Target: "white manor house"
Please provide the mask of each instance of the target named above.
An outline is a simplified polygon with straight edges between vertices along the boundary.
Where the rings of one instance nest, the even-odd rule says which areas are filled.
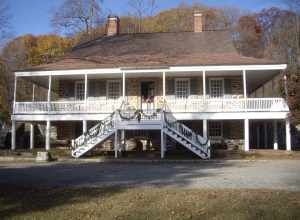
[[[288,118],[289,110],[286,101],[280,94],[280,83],[284,82],[284,75],[287,65],[268,60],[242,56],[235,50],[230,31],[205,31],[202,14],[194,13],[194,32],[119,34],[120,19],[111,15],[108,19],[106,35],[75,47],[59,61],[15,72],[15,90],[12,120],[12,150],[17,148],[16,138],[19,124],[27,124],[30,131],[30,149],[35,148],[36,125],[43,125],[43,129],[46,150],[50,150],[55,140],[69,140],[72,156],[76,158],[83,156],[90,151],[101,148],[110,150],[117,158],[120,152],[130,151],[129,139],[147,138],[139,150],[147,152],[155,149],[162,158],[176,147],[189,151],[204,159],[209,159],[213,148],[218,145],[233,146],[246,151],[253,149],[277,149],[291,150],[290,122]],[[23,81],[32,83],[32,95],[25,98],[19,94],[24,93]],[[54,136],[52,130],[56,131]]]

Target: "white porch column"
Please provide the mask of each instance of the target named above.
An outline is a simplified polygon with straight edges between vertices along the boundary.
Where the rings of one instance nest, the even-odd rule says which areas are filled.
[[[83,134],[87,132],[87,120],[83,120],[82,123],[83,121],[83,127],[82,128]]]
[[[88,93],[88,77],[86,73],[85,75],[85,89],[84,94],[85,106],[87,112],[87,107]]]
[[[245,107],[245,111],[247,111],[247,83],[246,74],[246,70],[243,70],[243,86],[244,100],[245,100],[244,103]]]
[[[249,119],[245,119],[244,122],[244,149],[247,153],[249,150]]]
[[[291,141],[290,126],[290,121],[287,117],[286,122],[286,149],[287,151],[291,151]]]
[[[277,122],[275,119],[273,122],[273,138],[274,146],[273,144],[274,150],[278,150],[278,129]]]
[[[205,100],[206,97],[206,73],[207,72],[203,71],[203,80],[202,78],[203,82],[203,96]]]
[[[35,84],[33,84],[32,93],[32,102],[36,101],[35,100]]]
[[[50,104],[51,100],[51,93],[52,79],[51,75],[50,74],[48,81],[49,85],[48,83],[48,95],[47,99],[48,103],[48,111],[51,111],[50,106],[51,108]]]
[[[30,125],[30,150],[33,150],[34,148],[34,125],[32,122]]]
[[[12,151],[16,150],[16,121],[14,120],[12,120],[12,124],[11,137],[11,150],[14,150]]]
[[[127,151],[126,146],[126,135],[125,130],[121,130],[121,138],[122,150],[125,150],[126,149]]]
[[[51,125],[50,120],[47,120],[46,125],[46,136],[45,134],[46,138],[46,142],[45,140],[46,145],[45,147],[48,152],[50,149],[50,141]]]
[[[126,93],[126,76],[124,71],[122,74],[122,88],[123,92],[122,90],[123,101],[125,101]]]
[[[17,88],[17,76],[15,76],[14,87],[14,93],[13,108],[13,114],[15,111],[16,102],[17,90],[16,92]]]
[[[206,119],[204,119],[203,122],[203,136],[206,140],[208,137],[208,123]]]
[[[161,131],[161,159],[164,159],[165,155],[165,136],[162,128]]]
[[[166,95],[166,74],[167,73],[163,72],[163,99],[165,103]]]
[[[115,133],[114,148],[115,154],[115,158],[118,158],[118,151],[119,143],[118,134],[118,130],[116,130]]]

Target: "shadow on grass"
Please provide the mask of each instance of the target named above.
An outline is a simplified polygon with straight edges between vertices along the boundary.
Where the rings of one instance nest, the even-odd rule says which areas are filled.
[[[2,165],[0,167],[0,204],[1,218],[9,218],[21,214],[37,211],[43,211],[68,204],[80,203],[95,198],[101,197],[105,198],[121,192],[128,187],[133,188],[137,187],[150,186],[158,187],[169,186],[183,187],[191,185],[192,179],[218,175],[218,168],[232,165],[231,163],[215,162],[204,162],[202,163],[184,163],[180,164],[172,163],[143,164],[137,163],[124,164],[112,163],[74,163],[62,164],[58,163],[48,164],[27,164],[17,165],[13,167]]]

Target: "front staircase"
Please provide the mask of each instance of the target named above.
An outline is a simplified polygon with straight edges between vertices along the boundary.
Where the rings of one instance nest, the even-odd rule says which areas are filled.
[[[109,138],[115,133],[114,114],[114,113],[109,116],[90,129],[90,130],[82,135],[76,139],[72,141],[72,155],[74,158],[78,158],[82,156],[92,149],[97,145],[103,142]]]
[[[163,133],[182,145],[203,159],[210,159],[210,142],[202,137],[192,130],[185,125],[176,120],[176,119],[171,112],[161,111],[160,113],[161,117],[160,121],[161,125],[160,128],[163,129]],[[122,110],[118,110],[105,119],[101,121],[87,132],[82,135],[75,140],[72,141],[72,155],[74,158],[78,158],[82,156],[99,144],[103,143],[105,141],[109,138],[116,132],[118,128],[117,124],[121,122],[120,117],[124,120],[136,120],[135,116],[124,119],[124,116],[122,117]],[[140,126],[147,125],[147,119],[150,120],[157,117],[157,113],[154,114],[155,117],[147,116],[143,116],[143,112],[141,110],[140,113],[135,113],[139,118]],[[127,126],[132,126],[129,122]],[[140,120],[141,117],[144,120]]]
[[[201,158],[204,159],[210,159],[211,154],[210,149],[210,141],[207,139],[205,139],[192,130],[182,123],[176,120],[176,119],[171,112],[164,112],[164,122],[163,129],[164,133],[197,155]]]

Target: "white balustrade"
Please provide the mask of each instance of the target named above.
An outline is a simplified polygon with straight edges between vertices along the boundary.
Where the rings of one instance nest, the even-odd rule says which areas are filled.
[[[288,106],[283,98],[250,98],[246,99],[242,98],[221,98],[223,99],[215,98],[211,98],[207,99],[167,99],[167,108],[173,112],[238,112],[247,111],[251,112],[268,111],[273,112],[284,111],[288,111]]]
[[[173,98],[171,99],[167,99],[167,108],[173,112],[238,112],[247,111],[252,112],[267,111],[272,112],[289,111],[288,106],[283,98],[246,98],[248,99],[240,98],[225,98],[221,99],[217,98],[209,98],[205,99],[201,98],[177,99]],[[19,114],[34,114],[51,113],[55,114],[62,113],[110,113],[121,107],[122,100],[107,100],[87,101],[87,104],[83,101],[55,102],[15,102],[15,109],[14,113]]]
[[[102,100],[98,101],[89,101],[86,103],[83,101],[78,101],[56,102],[16,102],[14,112],[16,114],[37,114],[50,113],[54,114],[71,113],[99,113],[97,112],[106,113],[110,113],[114,111],[119,108],[120,108],[121,104],[121,100]]]

